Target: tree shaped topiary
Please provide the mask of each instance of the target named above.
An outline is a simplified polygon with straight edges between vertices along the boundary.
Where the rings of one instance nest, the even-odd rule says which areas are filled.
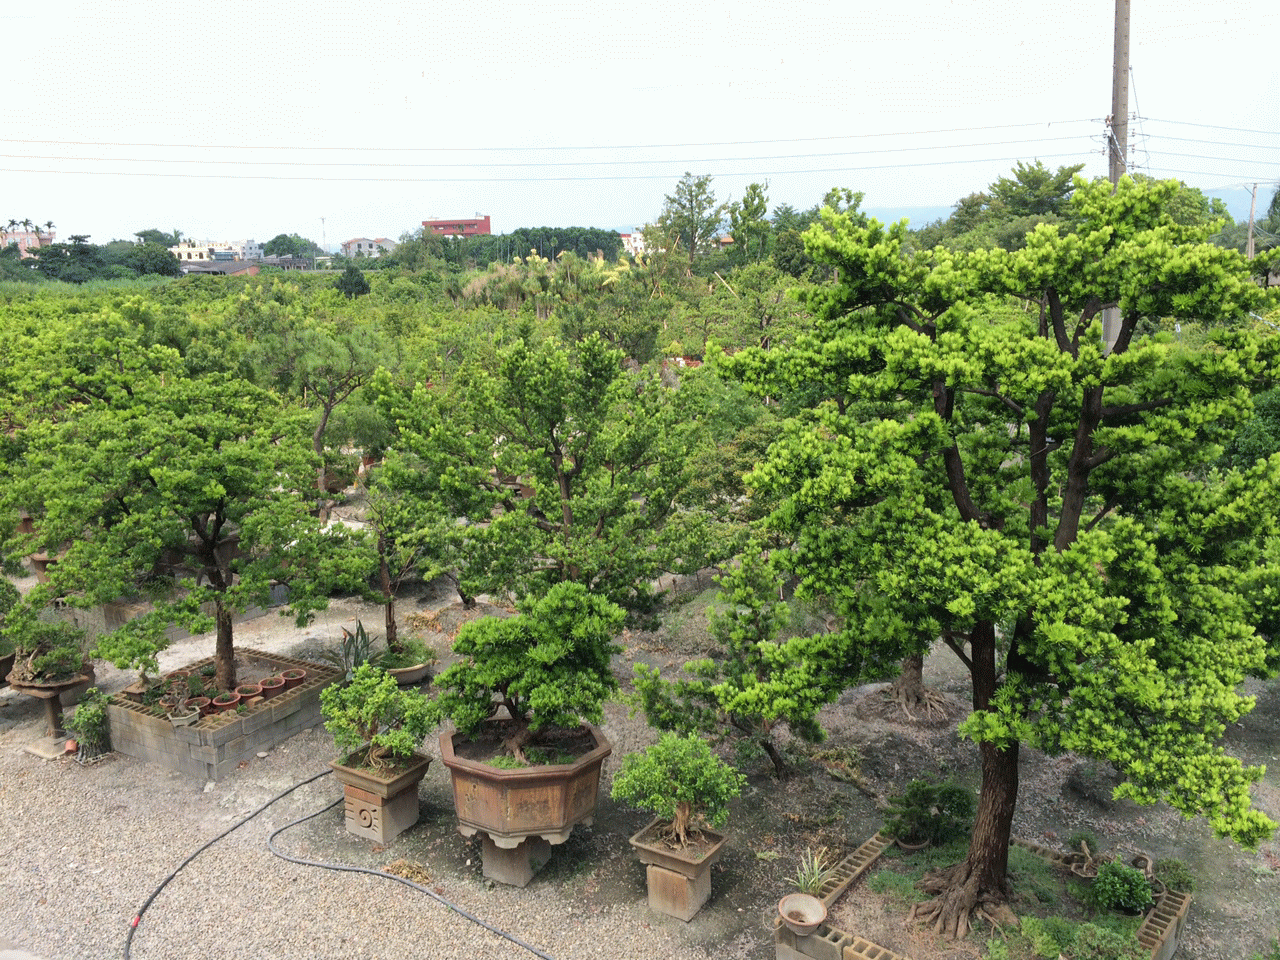
[[[463,734],[473,733],[501,704],[514,722],[514,732],[505,741],[506,750],[520,762],[527,762],[522,750],[536,731],[548,728],[574,728],[584,721],[599,723],[604,702],[618,687],[610,665],[611,657],[622,649],[611,640],[626,616],[621,608],[574,582],[554,584],[542,597],[522,600],[515,618],[477,620],[465,625],[457,635],[453,650],[464,658],[437,677],[436,685],[442,692],[437,701],[441,710]]]

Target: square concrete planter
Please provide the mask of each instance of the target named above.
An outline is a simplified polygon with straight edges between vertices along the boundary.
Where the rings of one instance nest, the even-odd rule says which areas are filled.
[[[654,842],[653,832],[666,821],[656,818],[629,839],[642,863],[646,865],[646,877],[649,907],[656,911],[688,922],[709,899],[711,890],[710,878],[711,868],[720,856],[727,838],[723,835],[707,830],[700,831],[709,843],[683,850]]]
[[[432,758],[414,753],[414,761],[403,768],[384,774],[366,768],[335,761],[330,762],[336,777],[344,786],[345,823],[349,833],[382,843],[389,841],[417,822],[419,815],[418,786],[427,771]]]
[[[611,752],[611,745],[597,726],[583,724],[595,746],[572,763],[502,769],[458,754],[457,747],[468,739],[456,732],[440,735],[441,761],[450,770],[459,832],[466,837],[482,834],[484,841],[483,865],[485,877],[524,887],[549,853],[548,846],[564,844],[577,824],[591,824],[595,813],[602,762]]]
[[[319,692],[341,676],[338,670],[279,655],[241,648],[236,655],[269,664],[277,671],[292,668],[305,669],[306,681],[278,696],[239,713],[234,711],[204,716],[191,726],[175,728],[166,716],[120,693],[112,696],[107,708],[113,748],[119,752],[206,780],[220,780],[241,764],[305,729],[321,724]],[[213,661],[210,657],[190,665],[195,669]]]

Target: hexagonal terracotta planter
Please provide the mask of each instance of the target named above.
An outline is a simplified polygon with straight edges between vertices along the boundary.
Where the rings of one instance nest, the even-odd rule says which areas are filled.
[[[440,735],[441,759],[451,773],[459,833],[467,837],[482,833],[484,873],[488,878],[524,887],[549,855],[549,847],[566,842],[576,824],[591,824],[595,812],[602,764],[613,748],[597,726],[584,724],[595,746],[572,763],[513,768],[501,768],[458,754],[467,739],[457,732]]]

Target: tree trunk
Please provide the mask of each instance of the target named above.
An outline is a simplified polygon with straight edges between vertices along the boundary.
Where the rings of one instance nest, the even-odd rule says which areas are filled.
[[[969,851],[963,863],[927,876],[922,883],[923,891],[937,895],[937,899],[914,910],[914,917],[933,922],[935,932],[958,938],[968,934],[971,913],[1001,906],[1008,896],[1006,879],[1009,847],[1019,782],[1019,744],[1015,741],[1004,748],[985,741],[979,744],[982,768],[981,791]],[[975,624],[971,636],[971,671],[974,711],[988,710],[998,687],[997,644],[994,624],[986,621]]]
[[[232,691],[236,685],[236,677],[233,646],[233,628],[232,613],[219,598],[216,602],[216,617],[217,635],[215,652],[216,674],[216,684],[221,691]]]
[[[385,540],[379,540],[379,570],[380,584],[384,599],[385,619],[385,634],[388,651],[393,654],[401,652],[397,637],[395,611],[395,596],[392,586],[389,568],[385,552]]]
[[[902,662],[900,675],[891,686],[889,692],[895,701],[906,710],[922,705],[926,697],[923,681],[924,654],[908,656]]]

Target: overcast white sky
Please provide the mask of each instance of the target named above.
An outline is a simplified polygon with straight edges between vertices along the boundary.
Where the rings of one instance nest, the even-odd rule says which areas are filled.
[[[269,238],[290,231],[335,245],[356,236],[396,238],[428,218],[491,213],[495,233],[526,226],[584,225],[626,229],[653,218],[683,171],[712,174],[719,199],[737,198],[747,183],[768,180],[770,203],[810,207],[834,184],[865,191],[867,208],[947,207],[1008,171],[1018,159],[1057,165],[1085,162],[1088,175],[1106,175],[1102,119],[1110,112],[1114,0],[912,0],[906,3],[811,0],[537,2],[224,0],[199,6],[140,0],[64,0],[56,4],[9,2],[0,9],[6,59],[0,90],[0,219],[53,220],[60,238],[83,232],[99,243],[151,226],[201,239]],[[1133,139],[1137,169],[1215,191],[1261,182],[1267,199],[1280,175],[1280,4],[1273,0],[1135,0],[1131,29]]]

